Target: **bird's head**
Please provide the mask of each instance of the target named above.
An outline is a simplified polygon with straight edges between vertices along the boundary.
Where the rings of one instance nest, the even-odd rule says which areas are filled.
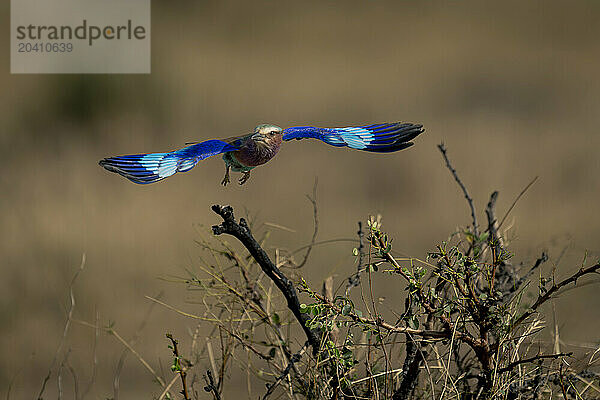
[[[252,138],[255,142],[267,145],[271,145],[280,143],[282,138],[282,128],[278,126],[270,124],[261,124],[256,127]]]

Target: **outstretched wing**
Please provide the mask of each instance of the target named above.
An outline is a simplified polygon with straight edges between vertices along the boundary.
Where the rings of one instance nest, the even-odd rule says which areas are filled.
[[[424,131],[422,125],[409,123],[385,123],[383,124],[377,124],[353,127],[333,128],[303,127],[294,127],[288,128],[283,131],[283,140],[311,138],[318,139],[332,146],[341,147],[347,146],[354,149],[373,152],[392,152],[404,149],[414,144],[409,142]]]
[[[109,171],[117,173],[138,184],[147,184],[157,182],[178,172],[186,172],[193,168],[198,162],[212,156],[231,151],[237,150],[241,144],[240,139],[233,138],[224,140],[210,140],[199,143],[174,151],[166,153],[157,153],[117,156],[103,159],[98,163],[103,167]]]

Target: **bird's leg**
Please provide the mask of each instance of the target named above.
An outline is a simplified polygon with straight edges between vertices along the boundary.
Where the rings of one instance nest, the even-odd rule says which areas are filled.
[[[239,180],[239,185],[243,185],[250,177],[250,171],[245,171],[244,170],[243,175]]]
[[[230,166],[228,165],[226,165],[226,172],[224,177],[222,181],[221,182],[222,185],[225,186],[230,182],[230,176],[229,174],[230,170]]]

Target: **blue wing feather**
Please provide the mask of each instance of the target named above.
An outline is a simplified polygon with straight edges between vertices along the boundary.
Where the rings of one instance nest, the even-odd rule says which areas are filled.
[[[424,131],[422,125],[409,123],[385,123],[351,127],[333,128],[303,127],[297,127],[287,128],[283,133],[283,140],[311,138],[318,139],[330,145],[338,147],[342,147],[346,146],[355,149],[366,151],[383,153],[397,151],[413,145],[409,142]]]
[[[156,153],[128,155],[105,158],[98,163],[109,171],[117,173],[138,184],[147,184],[157,182],[178,172],[186,172],[193,168],[198,162],[212,156],[239,149],[239,143],[231,143],[227,141],[219,140],[209,140],[174,151],[166,153]]]

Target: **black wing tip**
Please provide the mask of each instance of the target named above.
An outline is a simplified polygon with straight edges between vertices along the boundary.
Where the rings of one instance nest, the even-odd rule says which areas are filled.
[[[410,147],[414,145],[414,142],[406,142],[400,141],[390,145],[378,148],[368,148],[362,149],[360,150],[375,153],[384,153],[382,154],[396,152]]]
[[[391,153],[405,149],[414,145],[414,142],[411,141],[424,132],[423,125],[407,122],[397,122],[395,123],[387,123],[389,124],[385,129],[387,132],[382,137],[381,141],[375,140],[374,144],[362,150],[378,153]]]
[[[422,124],[415,123],[409,122],[388,122],[383,124],[377,125],[371,125],[363,126],[364,128],[371,129],[377,133],[384,135],[395,135],[399,137],[407,137],[411,135],[415,135],[406,140],[410,140],[420,134],[424,132],[425,130]]]
[[[98,164],[108,171],[111,172],[116,173],[128,179],[133,182],[138,183],[133,175],[130,174],[126,171],[113,164],[111,159],[109,158],[104,158],[98,162]]]
[[[113,164],[111,159],[109,158],[104,158],[98,162],[98,164],[108,171],[117,173],[122,174],[123,171]]]
[[[422,124],[418,124],[407,122],[397,122],[394,124],[396,128],[397,143],[404,143],[408,142],[412,140],[424,132],[425,130]]]
[[[417,131],[422,134],[425,130],[422,124],[417,123],[405,122],[396,122],[396,125],[403,128],[403,130],[410,131]]]

